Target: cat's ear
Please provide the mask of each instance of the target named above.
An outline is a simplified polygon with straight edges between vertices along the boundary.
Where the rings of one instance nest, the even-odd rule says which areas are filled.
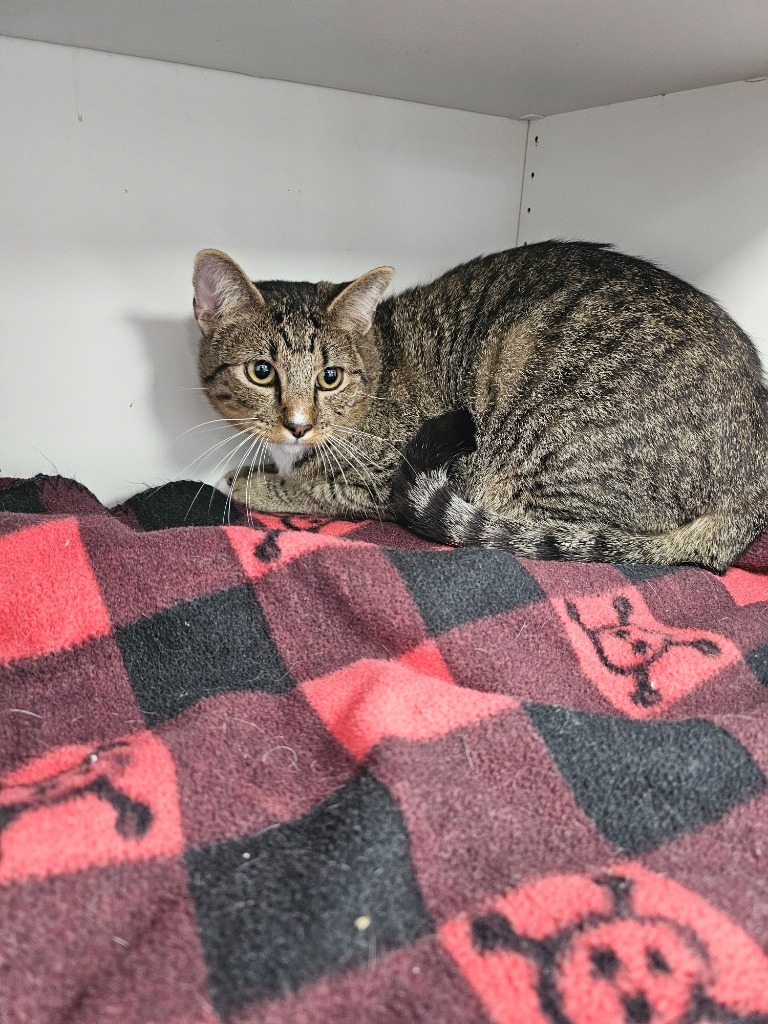
[[[194,264],[193,279],[194,294],[193,305],[194,315],[204,334],[210,334],[217,321],[243,307],[264,305],[264,299],[239,265],[224,252],[213,249],[204,249],[197,253]]]
[[[394,275],[394,269],[390,267],[379,267],[363,275],[345,287],[333,300],[328,307],[327,313],[331,314],[337,326],[343,330],[363,334],[367,333],[371,328],[376,308]]]

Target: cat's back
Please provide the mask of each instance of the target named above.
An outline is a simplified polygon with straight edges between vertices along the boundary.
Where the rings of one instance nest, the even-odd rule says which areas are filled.
[[[754,344],[717,302],[687,282],[644,258],[627,255],[601,243],[549,240],[474,258],[449,270],[432,281],[408,289],[381,304],[383,331],[421,343],[418,338],[437,338],[460,362],[494,337],[510,332],[518,337],[524,335],[549,355],[571,351],[585,363],[616,351],[634,348],[634,357],[650,364],[677,347],[685,348],[690,357],[699,348],[703,360],[722,359],[761,388],[761,365]]]
[[[619,252],[611,244],[582,241],[548,240],[475,257],[448,270],[432,280],[409,288],[385,301],[384,307],[407,309],[412,312],[425,307],[444,306],[454,312],[461,307],[487,303],[490,298],[502,299],[505,306],[518,307],[523,311],[538,302],[561,295],[589,297],[598,293],[629,297],[638,305],[667,302],[688,313],[696,305],[714,312],[723,312],[716,302],[693,286],[649,260]]]

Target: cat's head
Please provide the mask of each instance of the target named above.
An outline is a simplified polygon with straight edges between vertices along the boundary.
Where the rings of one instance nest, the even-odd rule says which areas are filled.
[[[352,427],[363,419],[370,392],[375,388],[381,365],[372,329],[375,310],[393,275],[392,267],[379,267],[350,283],[340,284],[276,281],[254,284],[231,258],[220,250],[206,249],[197,254],[194,269],[194,313],[202,332],[199,360],[200,378],[215,409],[239,429],[251,432],[273,445],[283,445],[288,450],[321,443],[336,428]]]

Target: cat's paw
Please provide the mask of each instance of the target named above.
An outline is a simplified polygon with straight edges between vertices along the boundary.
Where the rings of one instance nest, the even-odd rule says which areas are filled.
[[[227,491],[231,494],[233,499],[251,508],[264,510],[268,508],[273,485],[281,479],[276,471],[261,472],[257,473],[246,470],[242,470],[229,476],[227,480]]]
[[[221,486],[228,491],[233,487],[237,487],[240,482],[246,482],[250,479],[252,484],[259,476],[263,476],[274,479],[278,473],[277,468],[271,464],[261,465],[258,474],[253,467],[247,466],[232,471],[226,475]]]

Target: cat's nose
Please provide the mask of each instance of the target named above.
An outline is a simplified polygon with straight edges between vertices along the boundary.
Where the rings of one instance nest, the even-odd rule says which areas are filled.
[[[295,438],[300,439],[312,429],[312,424],[306,422],[288,421],[283,424],[293,435]]]

